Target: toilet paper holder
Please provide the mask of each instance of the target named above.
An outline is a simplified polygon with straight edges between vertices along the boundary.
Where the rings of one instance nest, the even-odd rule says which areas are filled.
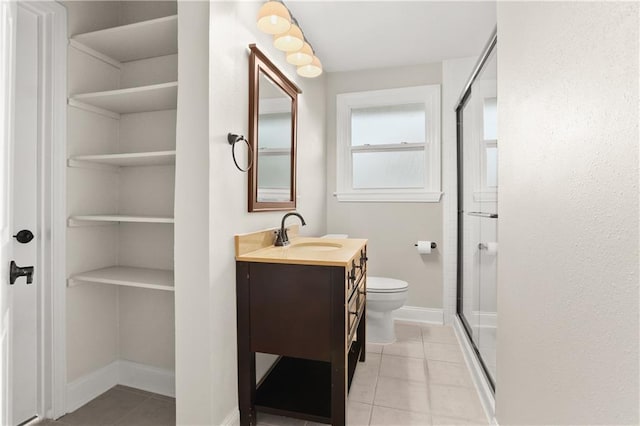
[[[437,248],[437,243],[435,242],[431,242],[431,249],[433,249]],[[413,245],[416,247],[419,245],[416,243]]]

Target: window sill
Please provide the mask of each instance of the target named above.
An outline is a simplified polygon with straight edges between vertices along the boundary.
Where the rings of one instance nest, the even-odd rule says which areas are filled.
[[[386,193],[378,192],[356,193],[349,192],[343,193],[337,192],[333,194],[339,202],[368,202],[391,203],[437,203],[441,201],[442,192],[402,192]]]

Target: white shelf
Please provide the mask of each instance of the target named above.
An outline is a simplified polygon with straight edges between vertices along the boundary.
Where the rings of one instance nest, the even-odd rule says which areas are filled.
[[[97,283],[126,286],[169,291],[174,291],[174,274],[172,270],[165,270],[141,268],[122,266],[116,266],[89,271],[73,275],[67,280],[67,286],[72,287],[84,283]]]
[[[131,24],[77,35],[71,37],[71,44],[87,52],[94,51],[114,61],[115,65],[119,62],[125,62],[178,53],[177,36],[177,28],[178,24],[177,15],[165,17]],[[85,49],[76,44],[84,45]]]
[[[108,115],[114,118],[119,118],[119,114],[123,114],[173,109],[176,109],[177,101],[177,82],[171,82],[146,86],[99,92],[88,93],[73,95],[69,100],[69,104],[73,106]]]
[[[69,226],[78,226],[91,224],[95,222],[98,223],[102,222],[111,223],[127,222],[134,223],[149,223],[170,224],[174,224],[174,218],[170,217],[146,216],[115,215],[114,215],[77,215],[69,217]]]
[[[95,165],[99,167],[105,166],[108,168],[121,167],[144,166],[169,165],[175,164],[176,150],[170,151],[142,152],[136,153],[109,154],[101,155],[84,155],[71,157],[68,161],[69,167],[85,167],[88,165]]]

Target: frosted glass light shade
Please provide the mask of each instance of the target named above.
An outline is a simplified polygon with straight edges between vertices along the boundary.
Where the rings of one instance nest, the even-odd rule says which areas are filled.
[[[297,69],[297,73],[301,76],[309,78],[313,78],[319,76],[322,72],[322,67],[321,63],[317,57],[313,56],[312,62],[310,64],[299,66]]]
[[[300,50],[293,52],[287,53],[286,58],[287,62],[294,65],[299,66],[310,64],[313,60],[313,51],[308,43],[305,42]]]
[[[290,28],[287,32],[280,34],[274,35],[274,46],[278,49],[287,52],[294,52],[299,50],[303,47],[304,43],[304,37],[301,30],[297,25],[291,24]]]
[[[269,1],[263,4],[258,13],[257,20],[257,25],[260,30],[268,34],[278,34],[286,32],[291,28],[291,17],[288,10],[282,3],[275,1]]]

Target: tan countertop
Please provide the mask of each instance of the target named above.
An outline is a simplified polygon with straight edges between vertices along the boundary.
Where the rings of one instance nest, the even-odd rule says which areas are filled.
[[[275,247],[273,245],[242,254],[236,254],[236,261],[267,263],[274,263],[331,266],[350,266],[351,260],[357,257],[359,259],[360,251],[367,242],[367,239],[339,239],[299,237],[291,240],[291,245],[284,247]]]

